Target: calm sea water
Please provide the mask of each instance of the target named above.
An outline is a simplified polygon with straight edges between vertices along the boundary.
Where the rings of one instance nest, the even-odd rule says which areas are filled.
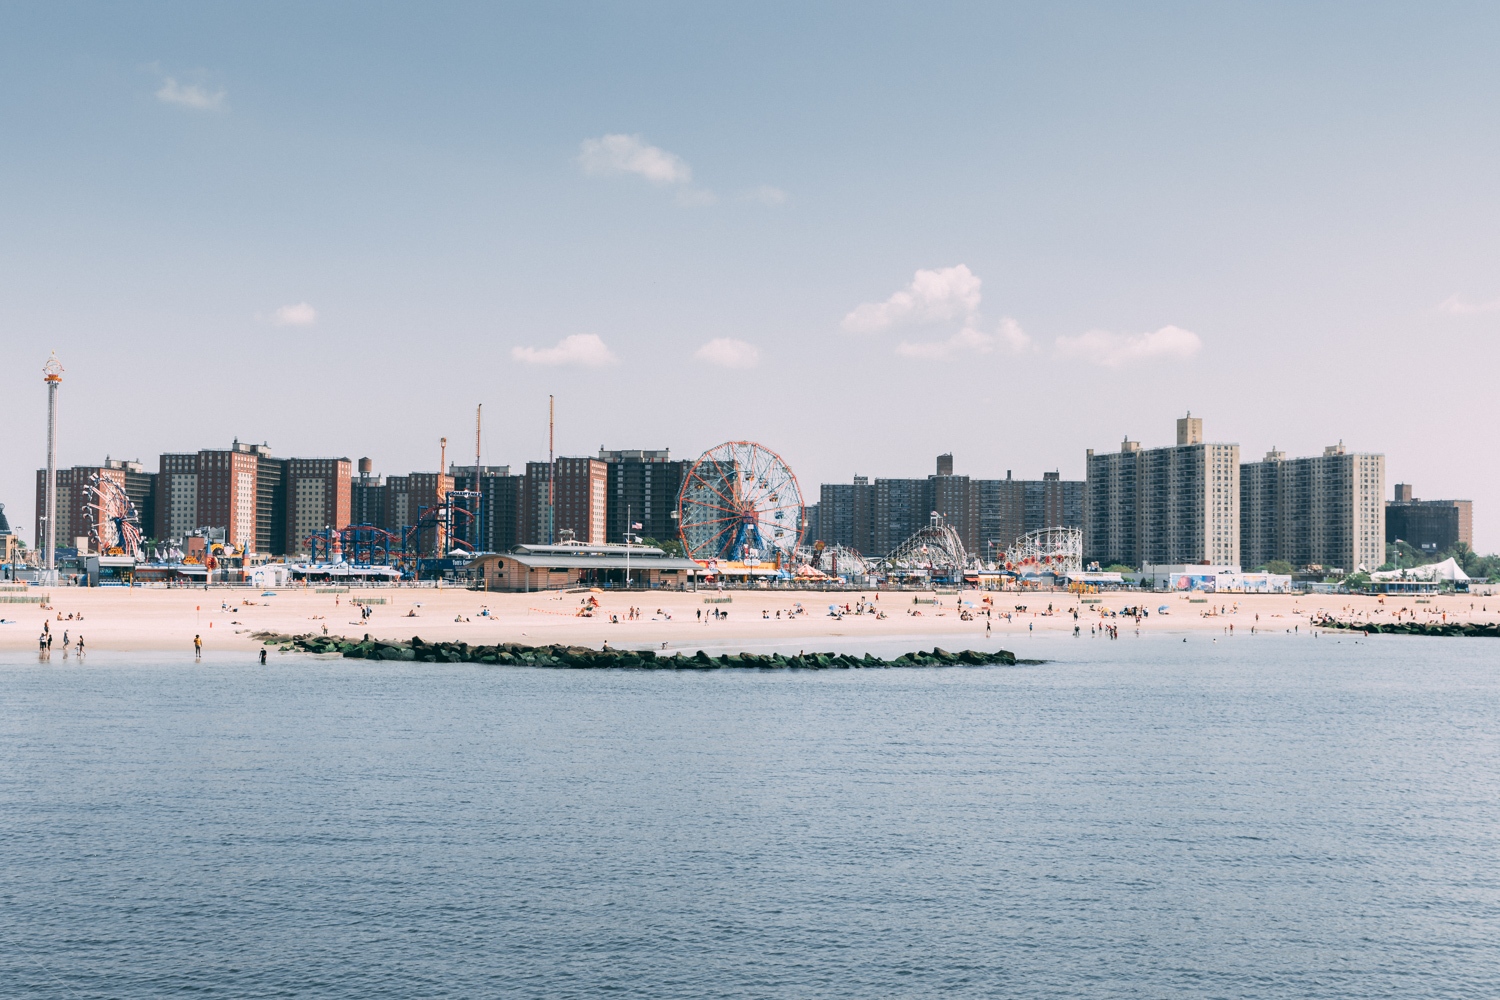
[[[1021,638],[1008,644],[1050,663],[1012,668],[806,673],[597,673],[412,665],[279,655],[265,669],[239,660],[90,654],[88,661],[0,659],[0,993],[8,997],[1297,997],[1500,997],[1500,645],[1480,640],[1377,639],[1369,643],[1272,635],[1229,640]]]

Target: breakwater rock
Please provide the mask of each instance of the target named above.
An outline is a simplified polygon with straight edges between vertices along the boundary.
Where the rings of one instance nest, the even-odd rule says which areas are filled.
[[[806,653],[797,655],[741,653],[712,656],[700,650],[693,654],[660,655],[655,651],[556,645],[534,647],[512,643],[473,646],[465,642],[427,642],[416,636],[409,640],[352,639],[339,636],[295,635],[261,632],[252,636],[265,644],[278,646],[285,650],[379,660],[595,669],[650,669],[681,670],[733,668],[794,669],[824,669],[1015,665],[1018,660],[1010,650],[949,652],[940,648],[904,654],[888,661],[868,654]]]
[[[1467,636],[1500,638],[1500,624],[1495,623],[1421,622],[1374,622],[1346,621],[1327,616],[1312,619],[1311,625],[1322,628],[1361,632],[1369,634],[1436,636],[1454,637]]]

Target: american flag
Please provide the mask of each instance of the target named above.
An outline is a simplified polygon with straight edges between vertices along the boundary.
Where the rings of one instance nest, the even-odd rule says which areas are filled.
[[[643,524],[639,522],[636,522],[631,525],[632,530],[643,530]]]

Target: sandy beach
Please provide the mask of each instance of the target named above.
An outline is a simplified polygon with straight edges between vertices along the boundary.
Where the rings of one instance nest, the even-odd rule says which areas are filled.
[[[36,650],[45,618],[60,644],[64,630],[73,644],[81,634],[87,650],[191,650],[194,635],[201,635],[206,653],[258,649],[252,632],[310,633],[406,640],[417,634],[427,641],[508,642],[684,650],[742,644],[747,651],[772,644],[857,646],[859,641],[907,640],[912,650],[972,637],[971,647],[1016,646],[1030,633],[1070,633],[1077,624],[1085,635],[1103,623],[1118,627],[1120,638],[1157,633],[1251,633],[1307,630],[1310,618],[1326,612],[1341,618],[1389,622],[1405,609],[1402,620],[1491,622],[1500,617],[1500,597],[1438,596],[1420,604],[1412,597],[1379,598],[1343,595],[1202,595],[1114,593],[1081,600],[1063,592],[1026,593],[965,591],[958,596],[904,593],[676,592],[599,593],[594,617],[576,616],[587,592],[500,594],[455,589],[387,588],[328,594],[300,588],[280,589],[271,596],[240,590],[59,588],[52,591],[49,610],[26,604],[0,604],[0,650]],[[830,617],[829,606],[856,608],[862,600],[881,611]],[[352,599],[379,601],[366,621]],[[1122,611],[1137,605],[1150,611],[1139,623]],[[986,638],[985,597],[991,598],[990,635]],[[971,621],[961,618],[959,600],[975,615]],[[790,614],[800,601],[807,614]]]

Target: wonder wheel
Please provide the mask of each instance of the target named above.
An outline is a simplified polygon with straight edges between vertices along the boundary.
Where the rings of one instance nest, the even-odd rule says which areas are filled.
[[[802,536],[802,499],[795,475],[775,452],[751,441],[726,442],[704,453],[685,476],[678,502],[679,523],[686,551],[695,560],[727,560],[756,565],[765,561],[789,562]]]
[[[135,507],[122,485],[114,478],[97,474],[90,477],[86,490],[87,498],[83,510],[96,551],[101,554],[139,556],[142,531],[139,516]]]

